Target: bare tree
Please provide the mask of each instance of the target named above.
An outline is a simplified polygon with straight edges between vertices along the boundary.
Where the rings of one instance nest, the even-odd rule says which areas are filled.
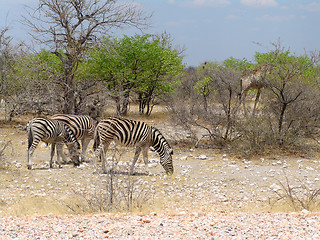
[[[40,0],[39,5],[37,9],[29,9],[26,16],[23,17],[25,24],[34,32],[31,34],[36,41],[49,47],[51,51],[59,57],[64,70],[63,76],[59,80],[61,86],[63,90],[63,104],[62,108],[64,113],[77,113],[76,98],[76,93],[74,79],[75,74],[79,64],[85,55],[87,49],[95,43],[100,36],[109,34],[112,29],[127,26],[131,26],[139,28],[148,26],[148,21],[151,16],[146,16],[143,10],[139,5],[132,3],[125,3],[115,0]]]

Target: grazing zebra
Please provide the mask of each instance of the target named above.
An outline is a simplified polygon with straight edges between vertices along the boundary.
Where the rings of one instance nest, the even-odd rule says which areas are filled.
[[[59,121],[43,118],[34,118],[29,122],[27,126],[28,136],[28,155],[27,159],[28,163],[27,165],[28,169],[32,169],[32,165],[31,158],[33,153],[40,141],[47,143],[51,143],[50,168],[52,168],[52,162],[55,148],[55,144],[61,142],[67,143],[71,143],[75,145],[77,149],[80,149],[80,145],[77,140],[70,128],[66,125]],[[73,154],[72,158],[75,166],[79,165],[79,154]],[[57,160],[59,167],[61,167],[60,160],[57,155]]]
[[[152,146],[159,155],[160,157],[160,163],[168,175],[173,174],[173,170],[172,157],[173,151],[166,140],[160,132],[159,130],[154,127],[150,126],[143,122],[119,118],[111,117],[99,122],[95,130],[93,148],[95,152],[96,162],[101,156],[102,162],[102,168],[103,172],[106,172],[105,165],[105,152],[112,140],[126,146],[135,146],[136,149],[132,164],[130,168],[130,174],[132,174],[134,166],[142,149],[144,162],[146,167],[148,163],[148,148]]]
[[[57,114],[52,116],[49,118],[54,119],[60,121],[69,126],[77,140],[81,140],[81,145],[82,149],[81,154],[81,161],[84,161],[86,159],[85,155],[87,147],[91,139],[93,139],[94,132],[96,124],[96,121],[89,116],[85,115],[77,115],[61,114]],[[57,144],[57,155],[60,155],[65,162],[67,162],[66,156],[65,155],[62,149],[63,145],[64,144]]]

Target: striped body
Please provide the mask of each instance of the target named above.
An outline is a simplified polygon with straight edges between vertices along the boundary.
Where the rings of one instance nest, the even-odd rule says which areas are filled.
[[[130,171],[132,174],[135,163],[137,160],[141,151],[143,152],[144,162],[147,167],[148,161],[147,151],[151,145],[160,156],[160,162],[167,174],[172,174],[173,170],[172,157],[173,151],[164,137],[155,127],[150,126],[143,122],[119,118],[111,117],[99,122],[95,131],[93,148],[95,152],[96,157],[102,157],[102,164],[103,170],[105,173],[104,153],[107,149],[112,140],[125,146],[132,146],[136,147],[136,151]]]
[[[47,143],[51,143],[51,149],[50,168],[52,168],[52,161],[54,153],[56,143],[73,143],[77,149],[81,148],[76,138],[70,128],[66,125],[61,122],[54,120],[43,118],[34,118],[29,122],[27,127],[28,135],[28,167],[30,170],[32,166],[31,162],[31,158],[35,149],[38,145],[40,141]],[[59,159],[58,158],[58,163],[61,168]],[[76,165],[76,160],[75,163]]]
[[[74,135],[77,139],[78,141],[81,140],[82,149],[81,156],[81,160],[85,159],[85,155],[87,147],[91,139],[93,139],[94,132],[96,124],[95,120],[90,117],[91,116],[83,115],[78,115],[60,114],[56,114],[51,117],[51,119],[57,120],[64,123],[65,124],[71,129]],[[62,157],[65,162],[66,158],[62,150],[63,145],[59,144],[57,146],[57,154],[62,156],[60,157]]]

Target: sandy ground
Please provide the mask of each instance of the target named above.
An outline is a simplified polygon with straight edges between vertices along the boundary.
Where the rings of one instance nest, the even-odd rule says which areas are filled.
[[[300,211],[301,207],[297,202],[294,209],[288,200],[277,201],[278,197],[277,192],[284,195],[282,184],[299,189],[300,199],[320,187],[319,173],[320,167],[318,159],[298,157],[275,156],[271,158],[259,158],[251,160],[232,157],[222,151],[213,149],[195,149],[175,147],[173,160],[175,169],[173,176],[167,176],[160,165],[158,155],[149,151],[149,174],[145,174],[142,161],[138,165],[135,170],[136,176],[127,176],[127,166],[133,155],[133,148],[120,148],[108,151],[108,157],[115,155],[117,162],[117,173],[113,175],[105,174],[93,174],[94,170],[91,162],[85,163],[76,168],[69,164],[60,169],[55,165],[53,169],[48,169],[49,149],[43,144],[36,149],[33,159],[35,169],[30,171],[26,167],[26,132],[16,127],[1,128],[1,138],[6,141],[11,140],[11,144],[7,147],[5,155],[2,160],[2,165],[7,164],[5,168],[0,170],[0,215],[64,214],[83,214],[102,211],[106,210],[110,191],[110,180],[113,184],[114,206],[113,211],[129,211],[147,213],[153,212],[164,213],[191,213],[226,212],[257,212]],[[166,137],[171,139],[179,135],[173,128],[160,129]],[[320,206],[310,206],[309,210],[318,211]],[[92,153],[89,149],[87,157],[93,160]]]
[[[53,169],[48,168],[49,148],[42,144],[36,149],[33,159],[35,170],[26,170],[26,132],[19,127],[7,127],[0,128],[0,148],[5,142],[10,141],[0,162],[0,239],[100,239],[104,238],[117,239],[320,239],[319,210],[319,199],[316,195],[314,204],[310,200],[320,187],[319,173],[320,167],[318,159],[295,156],[275,155],[271,157],[257,157],[250,160],[229,156],[226,152],[215,149],[206,149],[174,146],[174,163],[175,173],[168,177],[160,165],[158,155],[149,151],[149,174],[145,173],[142,161],[137,165],[134,176],[128,176],[128,163],[133,155],[133,148],[118,148],[108,151],[108,158],[114,156],[117,161],[115,174],[93,174],[94,170],[92,162],[83,163],[77,169],[70,164],[65,164],[61,170],[55,165]],[[184,133],[171,126],[155,123],[171,143],[184,137]],[[283,190],[290,190],[309,210],[304,210],[299,202],[292,203]],[[92,153],[89,149],[87,156],[89,160],[93,160]]]

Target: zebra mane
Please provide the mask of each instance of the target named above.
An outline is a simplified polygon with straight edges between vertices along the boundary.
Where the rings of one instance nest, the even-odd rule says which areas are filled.
[[[168,142],[162,134],[156,127],[152,126],[150,126],[152,130],[153,138],[152,136],[153,145],[154,143],[157,139],[158,139],[164,143],[166,144],[169,149],[172,149]]]

